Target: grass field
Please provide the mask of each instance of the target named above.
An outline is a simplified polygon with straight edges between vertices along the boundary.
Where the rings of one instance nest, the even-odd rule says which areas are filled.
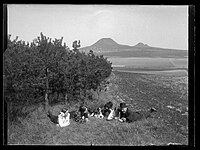
[[[51,123],[49,119],[44,112],[41,106],[35,106],[35,110],[30,113],[26,118],[18,118],[19,122],[8,125],[8,144],[26,144],[55,145],[130,145],[134,146],[153,145],[165,145],[168,143],[178,143],[181,145],[188,145],[188,124],[187,119],[188,93],[187,84],[188,86],[187,76],[183,75],[161,75],[114,72],[110,78],[111,83],[107,92],[100,93],[99,101],[87,105],[99,105],[108,101],[112,101],[116,107],[120,102],[125,101],[134,110],[146,110],[153,106],[158,109],[157,113],[153,114],[152,118],[150,118],[132,123],[122,123],[116,120],[108,121],[104,119],[89,118],[90,121],[83,124],[76,123],[72,120],[69,126],[62,128],[55,126],[55,124]],[[57,105],[51,108],[54,113],[55,114],[59,112],[63,105]],[[74,106],[67,107],[72,110],[78,107],[78,105]]]

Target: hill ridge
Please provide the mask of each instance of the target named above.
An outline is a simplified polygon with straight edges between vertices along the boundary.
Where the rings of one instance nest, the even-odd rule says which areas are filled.
[[[188,51],[184,50],[174,49],[165,48],[155,47],[149,46],[149,45],[142,42],[138,42],[137,44],[133,46],[120,44],[115,41],[111,38],[107,37],[109,38],[102,38],[90,46],[88,46],[80,48],[80,51],[89,52],[89,50],[93,50],[94,53],[107,56],[127,57],[151,57],[172,58],[183,58],[188,56]]]
[[[141,42],[137,43],[134,47],[138,47],[145,48],[151,47],[150,46]]]

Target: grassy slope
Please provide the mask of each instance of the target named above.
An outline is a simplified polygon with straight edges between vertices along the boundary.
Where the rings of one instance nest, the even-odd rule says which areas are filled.
[[[182,89],[185,85],[186,82],[183,77],[177,77],[168,79],[165,77],[155,76],[151,75],[151,76],[135,74],[123,73],[115,72],[116,76],[111,76],[111,83],[108,92],[104,93],[101,93],[100,98],[103,103],[107,101],[113,101],[114,105],[118,106],[120,101],[125,101],[130,104],[134,110],[150,108],[153,104],[159,109],[158,113],[153,115],[153,117],[142,121],[138,121],[130,124],[120,122],[116,120],[110,121],[102,120],[91,117],[89,122],[82,124],[77,123],[71,120],[71,124],[67,127],[63,128],[58,127],[51,123],[44,113],[41,107],[34,111],[25,119],[20,119],[21,124],[10,125],[8,133],[8,140],[9,144],[48,144],[91,145],[91,144],[98,145],[149,145],[153,144],[158,145],[173,142],[187,144],[187,124],[184,118],[180,118],[183,122],[179,121],[177,117],[182,117],[175,112],[167,109],[165,107],[169,102],[169,100],[165,100],[163,96],[172,101],[175,101],[177,106],[180,102],[184,101],[183,106],[184,109],[187,104],[187,89]],[[62,105],[58,105],[52,110],[56,115],[62,106]],[[176,127],[174,121],[178,121],[182,126]],[[181,92],[183,93],[181,99],[177,97]],[[180,81],[184,86],[179,87]],[[177,81],[178,83],[173,82],[172,79]],[[70,109],[74,109],[75,106],[70,108]],[[175,93],[171,91],[176,90]],[[181,128],[183,130],[176,130]],[[170,117],[176,117],[171,119]]]

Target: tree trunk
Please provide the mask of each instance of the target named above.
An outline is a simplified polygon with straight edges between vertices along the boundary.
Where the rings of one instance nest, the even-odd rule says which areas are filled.
[[[46,111],[49,105],[48,95],[48,91],[46,91],[45,94],[45,109]]]
[[[48,110],[49,104],[49,98],[48,100],[49,96],[49,86],[48,73],[48,68],[46,68],[46,85],[45,98],[45,110]]]
[[[66,105],[68,101],[68,96],[66,92],[64,100],[64,104]]]
[[[59,98],[59,92],[56,92],[57,96],[56,94],[57,97],[57,101]]]
[[[97,89],[98,101],[100,97],[100,93],[98,92],[100,92],[98,87]]]

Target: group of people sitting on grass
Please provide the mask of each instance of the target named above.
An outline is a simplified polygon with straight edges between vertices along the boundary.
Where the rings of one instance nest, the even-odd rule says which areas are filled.
[[[116,106],[113,110],[113,104],[110,100],[110,102],[108,102],[102,107],[95,108],[93,109],[85,107],[87,106],[81,105],[78,110],[76,110],[69,112],[69,110],[65,108],[56,116],[54,115],[49,111],[47,116],[48,116],[53,123],[57,124],[57,126],[64,127],[70,125],[70,119],[72,119],[77,122],[82,123],[89,121],[89,117],[93,117],[101,119],[106,118],[107,122],[108,121],[115,119],[116,119],[122,122],[128,122],[128,123],[136,121],[150,117],[152,113],[158,111],[154,108],[150,108],[150,110],[142,111],[133,111],[129,108],[128,107],[126,103],[120,103],[120,105],[117,109]]]

